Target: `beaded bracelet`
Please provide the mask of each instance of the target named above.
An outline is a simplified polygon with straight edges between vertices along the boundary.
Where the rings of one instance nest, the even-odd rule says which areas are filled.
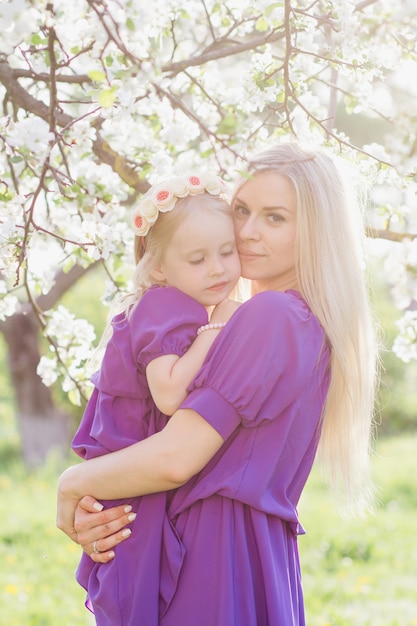
[[[203,332],[207,330],[215,329],[219,329],[223,328],[226,324],[226,322],[221,322],[217,323],[209,323],[205,325],[201,326],[197,329],[197,336],[201,334]]]

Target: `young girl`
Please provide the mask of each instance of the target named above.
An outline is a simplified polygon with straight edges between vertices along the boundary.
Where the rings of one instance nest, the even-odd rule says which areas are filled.
[[[175,178],[151,188],[139,204],[134,215],[136,269],[134,277],[135,292],[123,301],[121,310],[112,320],[112,335],[106,346],[101,368],[93,377],[95,387],[73,442],[73,448],[83,459],[90,459],[128,446],[161,430],[186,396],[186,389],[200,368],[209,349],[224,323],[209,324],[208,312],[230,294],[240,275],[240,266],[230,208],[224,196],[224,184],[213,175],[199,176],[192,175]],[[165,536],[164,543],[174,541],[165,513],[167,497],[164,493],[121,501],[109,501],[106,506],[124,503],[132,523],[139,513],[135,536],[135,548],[118,557],[110,568],[104,568],[83,554],[76,579],[88,592],[87,605],[95,614],[97,624],[108,623],[109,611],[122,625],[131,605],[131,598],[123,599],[123,589],[119,589],[119,570],[133,567],[132,560],[140,559],[150,542],[152,533]],[[135,580],[138,590],[148,600],[155,581],[159,579],[159,563],[163,556],[162,551],[153,562],[153,568],[148,568],[142,582],[138,570]],[[154,520],[153,526],[146,525],[141,519]],[[93,549],[98,552],[96,541]]]

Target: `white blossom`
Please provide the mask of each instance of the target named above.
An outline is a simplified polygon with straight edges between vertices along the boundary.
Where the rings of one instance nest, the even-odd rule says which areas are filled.
[[[405,312],[401,319],[397,323],[399,329],[399,333],[395,339],[393,347],[393,350],[401,360],[408,363],[412,360],[417,360],[417,311],[413,310]]]
[[[10,146],[20,148],[24,147],[27,149],[40,156],[45,153],[49,146],[49,142],[54,138],[53,134],[49,131],[48,124],[38,117],[31,117],[17,122],[10,126],[7,141]]]
[[[48,387],[52,385],[57,381],[59,372],[58,368],[57,359],[44,356],[42,356],[38,364],[37,369],[37,373],[40,377],[44,385]]]

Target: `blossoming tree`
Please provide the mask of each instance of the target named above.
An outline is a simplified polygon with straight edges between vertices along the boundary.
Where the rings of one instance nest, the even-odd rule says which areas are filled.
[[[189,168],[213,168],[230,180],[250,151],[290,136],[326,145],[358,165],[370,188],[370,237],[396,242],[386,256],[387,270],[395,277],[393,295],[404,312],[396,345],[402,359],[417,358],[417,314],[410,306],[416,297],[417,251],[415,222],[416,160],[415,114],[410,104],[416,82],[416,9],[412,0],[279,0],[188,0],[155,0],[151,2],[110,0],[0,0],[0,94],[3,106],[0,121],[0,326],[7,348],[26,460],[30,465],[39,462],[55,442],[67,443],[67,420],[54,406],[48,387],[57,380],[75,404],[88,395],[86,363],[95,339],[91,325],[60,305],[60,297],[86,273],[101,263],[107,278],[102,301],[109,302],[116,292],[128,290],[132,267],[130,213],[136,199],[157,179]],[[43,333],[51,348],[41,356],[39,342]],[[359,121],[365,121],[363,135],[348,132]]]

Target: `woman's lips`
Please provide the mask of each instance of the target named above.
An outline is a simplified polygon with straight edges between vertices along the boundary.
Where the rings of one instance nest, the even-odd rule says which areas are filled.
[[[241,259],[248,260],[255,260],[261,258],[262,255],[254,252],[242,250],[239,250],[239,256]]]

